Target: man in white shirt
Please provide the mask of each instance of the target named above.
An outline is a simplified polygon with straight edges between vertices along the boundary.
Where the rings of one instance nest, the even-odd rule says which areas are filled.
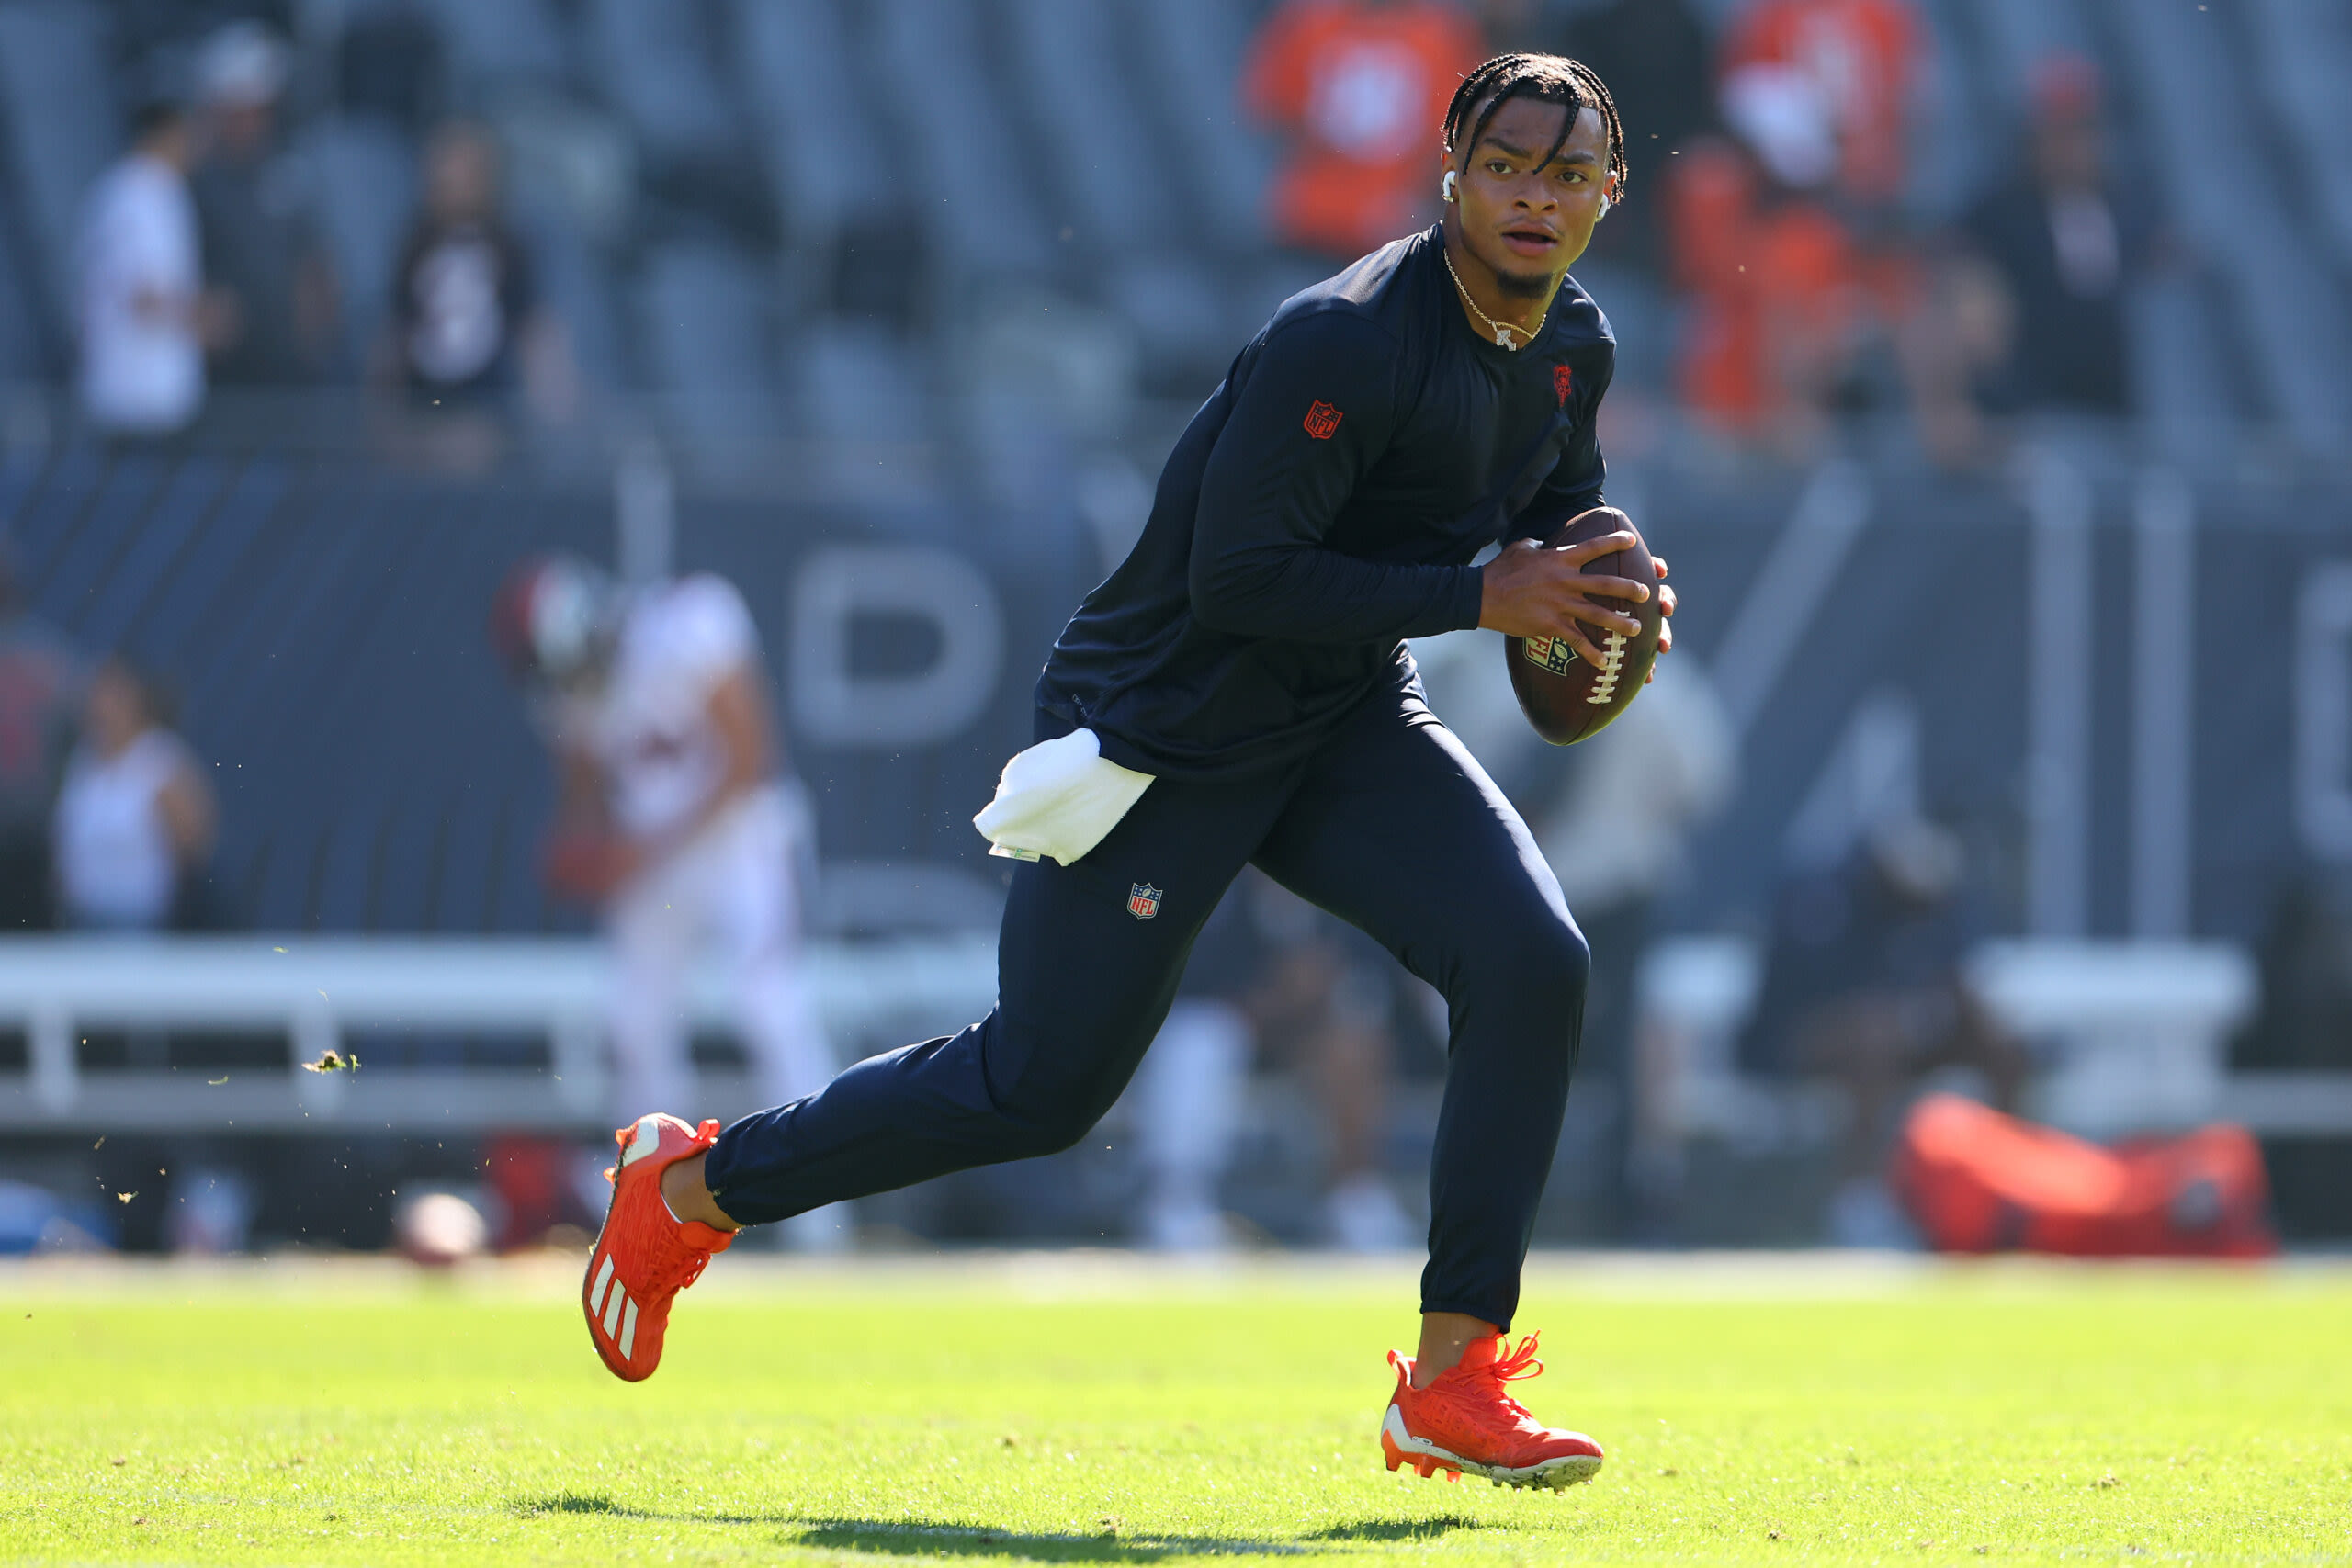
[[[741,593],[721,577],[700,573],[623,592],[597,569],[571,557],[527,560],[509,575],[493,613],[492,636],[513,671],[533,691],[560,772],[560,798],[547,860],[549,881],[560,894],[598,902],[618,962],[611,1023],[618,1106],[684,1102],[694,1091],[682,990],[692,958],[707,943],[735,970],[740,1033],[763,1098],[786,1101],[815,1091],[835,1069],[800,964],[798,863],[811,835],[804,793],[782,770],[760,671],[757,632]],[[802,1242],[826,1240],[834,1222],[812,1215]]]
[[[132,149],[102,175],[87,197],[80,239],[80,398],[89,419],[108,434],[140,436],[170,434],[192,423],[205,396],[204,347],[222,311],[203,294],[198,223],[186,176],[197,152],[190,123],[175,105],[156,104],[141,110]]]

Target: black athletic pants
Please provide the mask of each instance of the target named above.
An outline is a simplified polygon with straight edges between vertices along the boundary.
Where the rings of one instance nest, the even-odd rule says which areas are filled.
[[[1465,1313],[1508,1328],[1539,1199],[1553,1159],[1580,1033],[1589,954],[1554,879],[1512,807],[1418,697],[1383,690],[1365,701],[1314,754],[1280,773],[1235,782],[1156,781],[1124,820],[1077,865],[1022,863],[1015,870],[1001,931],[999,1005],[975,1026],[859,1063],[811,1097],[743,1119],[726,1130],[706,1161],[706,1182],[728,1215],[755,1224],[970,1167],[1057,1152],[1079,1141],[1119,1097],[1168,1012],[1194,936],[1246,862],[1370,934],[1448,999],[1450,1062],[1432,1162],[1430,1256],[1422,1281],[1422,1310]]]

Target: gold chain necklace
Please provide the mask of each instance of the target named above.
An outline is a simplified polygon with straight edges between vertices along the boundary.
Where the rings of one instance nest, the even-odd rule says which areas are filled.
[[[1450,252],[1441,240],[1441,255],[1462,299],[1477,319],[1493,333],[1496,345],[1507,351],[1515,352],[1521,345],[1514,340],[1514,334],[1524,330],[1509,324],[1497,322],[1478,307],[1460,280],[1451,263]],[[1547,300],[1544,316],[1540,317],[1535,328],[1526,333],[1530,343],[1541,333],[1544,321],[1548,319],[1549,301]]]

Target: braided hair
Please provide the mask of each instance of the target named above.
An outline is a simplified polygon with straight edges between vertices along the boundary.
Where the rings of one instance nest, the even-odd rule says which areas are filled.
[[[1515,52],[1493,57],[1465,76],[1452,97],[1442,124],[1446,150],[1466,153],[1476,145],[1503,103],[1516,97],[1565,105],[1566,111],[1560,135],[1536,166],[1540,168],[1558,155],[1584,107],[1595,108],[1604,125],[1608,148],[1608,173],[1616,179],[1615,201],[1623,201],[1628,176],[1622,122],[1611,94],[1597,73],[1584,62],[1556,55]]]

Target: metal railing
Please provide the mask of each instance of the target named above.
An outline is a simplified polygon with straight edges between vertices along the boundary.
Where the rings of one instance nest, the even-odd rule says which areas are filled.
[[[605,948],[588,939],[250,936],[24,937],[0,941],[0,1022],[26,1032],[28,1071],[0,1075],[0,1128],[51,1131],[215,1130],[250,1132],[594,1127],[605,1111],[605,1010],[611,980]],[[869,942],[813,944],[805,960],[820,1013],[843,1055],[961,1026],[993,1006],[997,976],[992,932]],[[224,1031],[283,1034],[287,1055],[276,1068],[89,1070],[80,1059],[85,1031]],[[418,1030],[543,1035],[548,1065],[304,1071],[330,1050],[345,1055],[356,1032]],[[694,1023],[723,1027],[731,1020],[727,976],[706,964],[686,987]],[[747,1076],[724,1072],[702,1075],[709,1108],[732,1113],[755,1106]]]

